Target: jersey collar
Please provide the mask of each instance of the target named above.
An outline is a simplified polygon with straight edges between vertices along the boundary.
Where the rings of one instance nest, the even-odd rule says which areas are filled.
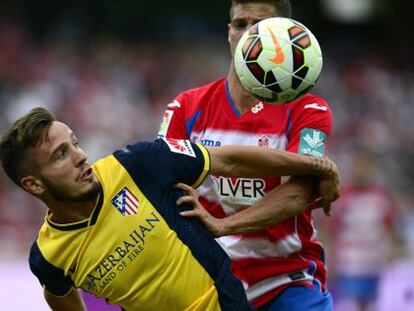
[[[47,214],[46,219],[47,222],[52,228],[63,231],[68,231],[80,229],[90,226],[94,225],[96,222],[102,207],[103,200],[103,196],[102,189],[98,195],[98,198],[95,206],[89,218],[77,222],[62,224],[57,223],[53,222],[50,218],[50,213]]]
[[[238,118],[240,117],[240,113],[237,109],[232,98],[231,97],[228,82],[228,80],[226,80],[225,83],[225,89],[227,98],[230,105],[235,116]]]

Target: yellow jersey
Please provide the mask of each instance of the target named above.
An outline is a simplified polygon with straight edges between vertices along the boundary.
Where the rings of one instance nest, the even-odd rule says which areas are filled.
[[[154,142],[140,142],[119,150],[95,163],[92,167],[102,187],[97,204],[89,218],[76,223],[56,224],[47,216],[32,247],[29,260],[31,269],[45,288],[54,295],[64,296],[74,288],[80,288],[121,307],[125,310],[250,310],[242,285],[231,273],[229,259],[214,239],[196,219],[184,218],[179,215],[181,208],[176,206],[176,201],[181,192],[173,187],[178,181],[197,186],[204,180],[211,166],[207,150],[202,145],[196,145],[184,140],[161,139]]]

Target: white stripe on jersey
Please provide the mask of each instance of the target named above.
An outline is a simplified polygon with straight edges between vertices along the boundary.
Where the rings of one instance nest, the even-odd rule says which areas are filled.
[[[302,249],[302,244],[296,229],[296,223],[297,219],[295,219],[295,226],[291,233],[276,241],[271,241],[265,237],[259,237],[251,238],[236,236],[227,236],[217,239],[218,242],[226,252],[231,259],[286,257],[293,253]],[[274,149],[286,149],[287,143],[287,138],[284,134],[280,135],[273,133],[268,134],[260,133],[253,133],[230,130],[208,128],[202,132],[192,132],[190,139],[196,143],[200,143],[206,146],[218,146],[240,144],[245,145],[258,146],[259,140],[265,135],[268,140],[268,147]],[[229,193],[224,196],[219,192],[223,190],[219,183],[219,178],[208,176],[202,185],[198,188],[200,195],[209,201],[220,204],[225,214],[230,215],[240,210],[241,205],[249,205],[253,204],[263,196],[258,195],[253,195],[243,198],[237,188],[237,184],[233,185],[233,194]]]
[[[230,215],[238,211],[242,205],[252,205],[262,198],[260,194],[266,184],[258,179],[249,179],[253,182],[244,181],[247,186],[243,191],[242,185],[237,184],[233,185],[234,194],[229,193],[226,195],[221,195],[219,190],[223,191],[219,184],[220,180],[212,176],[208,176],[202,185],[198,189],[201,196],[212,202],[220,204],[226,214]],[[205,146],[219,146],[239,144],[245,145],[258,146],[260,140],[264,135],[268,140],[268,147],[274,149],[280,149],[285,150],[287,145],[287,138],[284,134],[280,135],[272,133],[268,134],[262,133],[258,134],[239,131],[208,128],[202,132],[192,132],[190,138],[193,142],[202,144]],[[248,193],[248,196],[243,196],[244,190],[253,191],[253,193]],[[259,191],[255,191],[255,186],[263,184]],[[228,186],[229,181],[223,181]]]
[[[268,278],[256,283],[252,286],[246,289],[246,294],[249,301],[251,301],[272,290],[273,289],[288,283],[292,282],[292,280],[287,274],[269,278]],[[295,281],[307,281],[312,282],[314,278],[309,274],[308,274],[306,270],[302,270],[303,275],[304,277],[299,279],[295,279]]]
[[[296,232],[274,242],[262,237],[251,238],[236,236],[226,236],[216,239],[217,241],[231,259],[235,260],[239,259],[254,258],[286,257],[293,253],[302,249],[302,244],[297,232]]]
[[[192,132],[190,136],[190,140],[196,143],[200,143],[206,146],[219,146],[239,144],[257,146],[260,139],[265,135],[269,140],[268,147],[274,149],[280,149],[285,150],[287,145],[287,138],[284,133],[282,136],[274,133],[252,133],[240,131],[228,130],[220,129],[208,128],[201,132]]]

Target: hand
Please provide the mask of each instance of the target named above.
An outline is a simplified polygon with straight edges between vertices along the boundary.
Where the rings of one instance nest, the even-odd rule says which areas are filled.
[[[178,183],[175,187],[184,191],[186,195],[179,197],[176,203],[179,206],[187,203],[193,205],[193,210],[188,210],[180,212],[180,215],[186,217],[195,217],[199,219],[204,225],[213,235],[214,237],[218,237],[222,236],[224,232],[221,219],[216,218],[214,217],[206,211],[198,199],[199,195],[197,191],[190,186],[182,183]]]
[[[314,162],[319,168],[319,185],[318,187],[319,197],[316,199],[312,208],[317,208],[322,207],[326,216],[332,216],[331,203],[340,197],[340,183],[339,172],[337,166],[329,158],[325,157],[315,157]]]

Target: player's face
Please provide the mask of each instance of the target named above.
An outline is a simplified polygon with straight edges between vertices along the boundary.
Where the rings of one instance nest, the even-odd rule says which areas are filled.
[[[87,157],[86,153],[79,147],[77,139],[75,135],[68,126],[60,122],[54,121],[49,130],[48,139],[44,139],[39,147],[34,150],[32,155],[41,186],[45,194],[50,195],[54,200],[70,202],[79,202],[91,200],[97,195],[100,185],[96,178],[90,165],[86,163]]]
[[[238,4],[233,7],[231,20],[228,26],[228,41],[230,45],[231,56],[233,57],[235,49],[239,40],[245,31],[253,25],[262,20],[265,19],[278,16],[277,11],[275,7],[267,3],[246,3],[244,4]]]

